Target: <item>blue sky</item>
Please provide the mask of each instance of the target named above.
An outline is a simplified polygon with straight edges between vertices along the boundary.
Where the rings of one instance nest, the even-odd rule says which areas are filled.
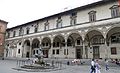
[[[91,3],[96,2],[101,0],[0,0],[0,19],[9,22],[8,24],[8,28],[9,28],[22,24],[38,19],[54,14],[65,11],[66,10],[67,10],[81,6]]]

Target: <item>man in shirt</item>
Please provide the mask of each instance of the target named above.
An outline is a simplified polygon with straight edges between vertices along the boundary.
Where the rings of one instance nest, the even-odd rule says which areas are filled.
[[[93,73],[94,72],[95,73],[95,66],[96,68],[94,59],[92,59],[91,64],[91,72],[89,73]]]

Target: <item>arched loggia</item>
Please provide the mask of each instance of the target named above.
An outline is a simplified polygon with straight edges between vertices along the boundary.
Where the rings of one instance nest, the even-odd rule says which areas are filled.
[[[40,42],[36,37],[34,40],[33,38],[32,45],[32,55],[34,58],[36,54],[39,54]]]
[[[29,40],[25,40],[23,46],[23,53],[22,57],[26,57],[29,58],[30,54],[30,41]]]
[[[53,40],[53,47],[60,47],[60,48],[65,46],[65,40],[63,36],[59,35],[55,36],[55,38]]]
[[[51,41],[49,37],[46,37],[42,39],[42,42],[41,47],[43,51],[43,54],[45,58],[48,58],[49,50],[51,47]]]
[[[112,56],[114,55],[115,56],[119,56],[117,53],[117,51],[120,51],[119,49],[120,45],[119,47],[120,43],[120,27],[112,27],[114,28],[109,28],[111,29],[107,32],[106,39],[107,45],[109,48],[110,56],[108,57],[112,58],[116,58]]]
[[[78,34],[80,33],[71,33],[68,37],[67,42],[67,46],[70,47],[75,48],[75,56],[77,59],[81,59],[83,54],[83,42],[82,37]],[[69,50],[70,50],[70,49],[69,48]]]
[[[103,45],[105,42],[104,38],[101,32],[97,30],[91,30],[90,32],[89,30],[85,36],[85,43],[88,43],[86,45],[86,49],[91,48],[88,50],[93,50],[91,51],[89,52],[91,53],[87,52],[93,56],[92,58],[100,58],[100,49],[103,49],[101,45]]]
[[[107,41],[107,43],[108,45],[118,43],[120,43],[120,27],[113,27],[115,28],[111,28],[108,32],[106,37]]]

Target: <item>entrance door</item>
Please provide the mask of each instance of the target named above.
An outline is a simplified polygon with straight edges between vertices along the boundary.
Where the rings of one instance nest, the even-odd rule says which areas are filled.
[[[86,59],[88,59],[88,48],[89,47],[85,46],[85,51]]]
[[[98,59],[99,57],[99,46],[93,46],[93,58]]]
[[[81,59],[82,57],[81,53],[81,49],[76,49],[76,57],[77,59]]]
[[[27,52],[26,55],[27,58],[29,58],[29,52]]]

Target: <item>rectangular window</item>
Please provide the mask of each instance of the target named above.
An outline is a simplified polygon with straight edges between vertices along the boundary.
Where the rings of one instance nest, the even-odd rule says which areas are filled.
[[[30,43],[27,43],[27,46],[30,46]]]
[[[119,8],[113,8],[115,9],[111,9],[111,15],[114,19],[114,17],[118,17],[119,15]]]
[[[111,36],[111,43],[116,43],[117,41],[116,40],[116,36]]]
[[[16,33],[16,31],[13,31],[13,37],[15,37]]]
[[[43,47],[45,46],[45,43],[42,43]]]
[[[19,36],[21,36],[23,32],[22,33],[23,29],[21,27],[19,31]]]
[[[45,30],[49,30],[49,25],[45,25],[45,29],[44,27]]]
[[[26,33],[27,34],[29,34],[29,28],[27,28]]]
[[[57,42],[57,47],[59,47],[59,42]]]
[[[70,23],[71,25],[75,25],[76,23],[77,13],[75,12],[71,14],[70,19]]]
[[[44,30],[49,30],[49,24],[48,19],[44,24]]]
[[[61,28],[62,26],[62,21],[61,16],[59,16],[56,22],[57,22],[56,27],[57,28]]]
[[[95,22],[96,20],[96,11],[91,11],[87,14],[89,14],[89,22]]]
[[[114,5],[110,8],[111,10],[111,14],[112,18],[114,18],[120,16],[120,10],[119,5]]]
[[[80,45],[80,40],[77,40],[77,45]]]
[[[18,44],[21,45],[21,42]]]
[[[55,50],[52,50],[52,54],[54,55],[55,54]]]
[[[111,55],[116,55],[117,54],[117,50],[116,47],[111,47]]]
[[[64,49],[64,55],[66,55],[66,49]]]
[[[46,43],[46,46],[48,46],[48,43]]]
[[[56,54],[59,54],[59,49],[57,49],[56,52]]]
[[[20,54],[20,49],[18,49],[18,54]]]
[[[33,50],[33,55],[35,55],[35,50]]]
[[[26,34],[29,34],[29,30],[27,30]]]
[[[55,42],[53,42],[53,47],[55,47]]]
[[[94,22],[96,19],[96,18],[95,14],[90,14],[89,16],[89,20],[90,22]]]
[[[35,33],[37,33],[38,28],[36,26],[35,29]]]
[[[38,50],[36,50],[37,55],[38,54]]]

